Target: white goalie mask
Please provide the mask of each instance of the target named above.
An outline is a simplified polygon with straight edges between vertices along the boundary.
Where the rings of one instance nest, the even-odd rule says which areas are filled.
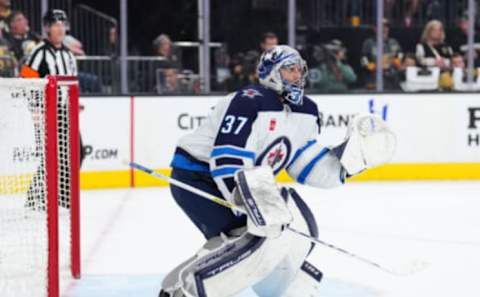
[[[261,56],[257,70],[260,84],[275,91],[286,100],[295,105],[303,105],[303,100],[304,88],[308,71],[306,63],[299,54],[297,50],[285,45],[278,45],[264,52]],[[281,74],[281,68],[299,67],[301,74],[300,78],[296,81],[291,82],[284,79]]]

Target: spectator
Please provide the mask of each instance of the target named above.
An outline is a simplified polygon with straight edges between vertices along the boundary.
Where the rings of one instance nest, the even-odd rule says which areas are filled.
[[[157,70],[160,75],[159,79],[157,79],[157,84],[156,88],[158,93],[167,95],[184,94],[198,93],[198,89],[197,81],[191,71],[186,70],[179,73],[177,68],[175,68],[173,64],[169,64],[165,68]]]
[[[252,83],[256,83],[258,79],[257,75],[257,71],[256,71],[259,59],[260,59],[260,54],[255,50],[249,50],[245,55],[243,61],[243,70],[248,84]]]
[[[277,45],[278,45],[278,38],[276,34],[272,32],[267,32],[263,34],[262,37],[260,44],[260,48],[262,52],[262,53],[267,50]]]
[[[76,38],[69,34],[65,35],[64,44],[75,56],[85,56],[85,53],[83,49],[83,44]]]
[[[163,86],[162,93],[172,94],[180,92],[179,91],[178,76],[177,69],[173,68],[167,68],[163,70],[164,85],[163,83]]]
[[[13,77],[17,76],[18,72],[16,65],[16,62],[13,54],[10,50],[8,41],[4,38],[3,39],[2,35],[0,30],[0,77]]]
[[[11,0],[0,0],[0,30],[2,33],[9,32],[9,28],[8,24],[7,19],[10,15],[12,11],[11,12],[10,6],[11,8]]]
[[[172,65],[172,64],[179,68],[180,65],[179,60],[177,56],[173,52],[173,44],[169,36],[165,34],[161,34],[153,41],[153,45],[154,55],[156,56],[165,58],[165,61],[169,63],[168,64]]]
[[[403,22],[406,28],[407,27],[411,27],[413,20],[413,18],[417,11],[419,3],[422,0],[408,0],[404,1],[401,1],[403,5],[404,2],[406,7],[402,7],[402,11],[406,11],[403,17]],[[399,1],[393,0],[385,0],[385,5],[384,9],[385,13],[385,18],[390,19],[394,18],[393,17],[393,12],[395,4]]]
[[[416,67],[417,65],[417,63],[415,55],[412,53],[406,53],[402,59],[402,62],[400,68],[402,70],[404,70],[409,67]]]
[[[451,60],[452,68],[458,68],[465,69],[466,65],[465,66],[465,61],[462,55],[458,53],[454,53],[456,54],[453,54]]]
[[[455,85],[454,72],[459,71],[462,79],[467,77],[465,69],[465,61],[462,55],[458,53],[454,53],[450,59],[451,63],[451,67],[448,71],[444,71],[440,74],[439,85],[440,89],[444,91],[450,91],[454,89]]]
[[[399,72],[398,75],[400,84],[404,83],[406,80],[406,74],[407,68],[412,67],[417,67],[417,63],[415,55],[412,53],[406,53],[403,57],[399,68]]]
[[[225,47],[222,47],[214,51],[214,55],[215,77],[214,84],[215,90],[226,90],[226,81],[231,75],[230,68],[229,70],[230,57]]]
[[[385,18],[383,21],[383,34],[384,42],[383,46],[384,52],[383,59],[383,63],[384,85],[385,89],[398,89],[398,72],[400,67],[401,59],[403,55],[401,46],[396,39],[389,37],[389,22]],[[376,35],[364,41],[362,48],[362,53],[361,64],[366,73],[366,86],[369,90],[375,88],[376,80],[376,74],[377,44]],[[374,26],[374,32],[376,32],[376,28]]]
[[[480,90],[480,85],[478,75],[478,68],[473,69],[473,86],[470,86],[468,82],[468,72],[466,68],[466,64],[464,58],[461,54],[455,53],[452,57],[451,61],[452,63],[452,69],[451,74],[453,82],[453,90],[458,91],[476,91]]]
[[[469,25],[468,12],[465,12],[459,19],[457,23],[457,28],[453,33],[450,39],[450,43],[454,52],[457,53],[461,53],[466,60],[468,52],[468,31]],[[475,50],[474,53],[475,63],[475,67],[480,67],[480,38],[478,28],[474,26],[475,34],[474,46]]]
[[[244,56],[241,52],[237,54],[233,55],[230,65],[230,69],[231,75],[226,81],[226,85],[227,91],[231,92],[235,91],[244,86],[248,84],[248,80],[245,74],[243,66],[244,64]]]
[[[312,85],[313,89],[323,92],[344,92],[348,90],[350,85],[356,82],[357,77],[351,66],[346,63],[346,50],[341,41],[334,39],[331,42],[324,46],[324,53],[317,70],[319,78],[317,83]]]
[[[440,21],[432,20],[426,25],[422,34],[420,43],[416,47],[416,56],[418,61],[421,66],[432,67],[436,66],[443,70],[448,70],[450,67],[450,60],[453,54],[453,50],[449,45],[445,43],[445,34],[443,25]]]
[[[456,53],[452,55],[451,60],[451,68],[447,71],[443,71],[440,76],[439,85],[440,89],[444,91],[448,91],[453,90],[455,83],[454,84],[453,71],[457,68],[459,68],[463,75],[462,76],[466,78],[466,74],[464,70],[465,68],[465,63],[463,58],[460,54]]]
[[[108,42],[106,46],[103,50],[103,54],[113,57],[117,57],[119,48],[118,45],[118,37],[117,28],[116,26],[112,26],[111,28],[110,26],[109,33]]]
[[[29,56],[33,49],[41,40],[40,36],[31,32],[29,28],[29,24],[28,20],[22,12],[18,11],[13,11],[7,20],[7,24],[8,24],[10,28],[10,32],[6,32],[5,35],[6,40],[9,42],[10,49],[13,53],[15,57],[17,62],[21,65],[25,62],[24,60]]]
[[[109,28],[108,35],[108,41],[101,50],[101,54],[111,57],[111,75],[102,75],[101,79],[103,87],[106,88],[107,92],[114,93],[120,92],[120,62],[118,58],[119,54],[118,37],[117,26],[113,25]]]

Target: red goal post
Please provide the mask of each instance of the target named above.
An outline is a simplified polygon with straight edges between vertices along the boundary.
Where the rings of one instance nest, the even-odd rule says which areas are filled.
[[[0,296],[38,296],[59,297],[68,287],[71,280],[80,278],[80,230],[79,179],[80,153],[79,128],[79,85],[77,77],[65,76],[50,76],[45,79],[0,79],[0,139],[5,141],[0,153]]]

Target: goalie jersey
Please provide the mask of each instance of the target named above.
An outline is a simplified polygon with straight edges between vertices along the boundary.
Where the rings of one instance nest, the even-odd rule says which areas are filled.
[[[298,182],[303,183],[319,160],[330,152],[326,147],[305,160],[302,155],[306,149],[315,144],[320,131],[317,105],[309,97],[304,97],[302,106],[281,102],[279,96],[275,91],[256,85],[250,85],[223,99],[216,105],[210,115],[196,131],[181,138],[178,144],[171,167],[194,171],[203,172],[210,175],[225,198],[231,201],[231,193],[235,186],[233,174],[241,168],[250,168],[254,166],[267,165],[271,166],[276,175],[284,168]],[[342,168],[336,158],[332,157],[337,164],[333,166],[324,166],[323,174],[329,176],[324,183],[329,183],[324,187],[331,187],[343,183],[344,175]],[[291,171],[292,167],[300,168],[294,175]],[[300,167],[294,164],[301,162]]]

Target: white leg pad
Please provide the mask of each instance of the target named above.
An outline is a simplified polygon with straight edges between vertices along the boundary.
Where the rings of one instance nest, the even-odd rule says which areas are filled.
[[[176,297],[180,291],[186,297],[222,297],[233,296],[246,288],[253,286],[258,295],[262,297],[281,296],[297,283],[302,265],[312,246],[310,242],[291,232],[283,232],[279,237],[273,238],[259,237],[245,232],[237,237],[230,237],[222,236],[213,238],[207,242],[195,256],[183,263],[167,276],[162,285],[163,289]],[[291,226],[296,229],[307,233],[311,231],[303,208],[296,198],[289,197],[287,204],[294,218]]]
[[[309,262],[305,261],[298,272],[288,288],[281,297],[317,297],[321,295],[319,295],[320,283],[323,276],[320,270],[319,270],[311,264]]]
[[[299,296],[304,297],[311,295],[306,294],[302,295],[302,293],[313,292],[317,292],[319,283],[321,278],[321,272],[304,260],[309,253],[312,247],[310,242],[301,238],[294,234],[290,233],[291,236],[290,241],[290,250],[285,257],[267,277],[256,284],[253,288],[259,297]],[[308,225],[316,225],[313,215],[305,209],[306,206],[296,192],[292,193],[290,189],[290,197],[288,204],[290,210],[294,218],[291,227],[306,233],[312,233],[316,236],[317,230],[311,230],[312,226]],[[320,274],[320,279],[317,281],[305,272],[310,272],[315,271]]]
[[[180,290],[186,297],[221,297],[232,296],[251,286],[270,273],[286,255],[291,248],[288,241],[287,236],[282,235],[276,238],[271,238],[258,237],[245,232],[239,237],[228,238],[224,236],[213,238],[193,257],[179,266],[166,277],[162,285],[164,290],[172,294],[178,294]]]

